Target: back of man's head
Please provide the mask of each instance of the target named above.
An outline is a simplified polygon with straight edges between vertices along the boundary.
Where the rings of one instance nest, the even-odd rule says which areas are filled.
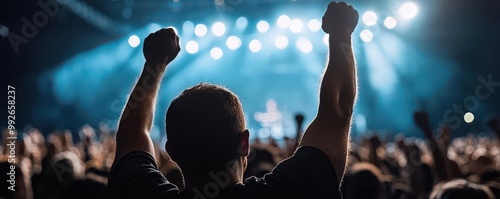
[[[227,89],[221,86],[203,83],[187,89],[176,98],[172,102],[168,109],[166,117],[167,145],[167,149],[173,160],[177,162],[183,171],[193,174],[206,174],[211,171],[219,171],[227,168],[228,163],[237,159],[240,155],[238,148],[240,141],[240,134],[245,131],[245,125],[244,116],[241,104],[237,96]]]

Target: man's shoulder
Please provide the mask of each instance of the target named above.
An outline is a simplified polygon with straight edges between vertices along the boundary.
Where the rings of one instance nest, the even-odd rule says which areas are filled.
[[[119,159],[112,167],[109,177],[108,183],[107,196],[108,199],[121,198],[136,198],[140,197],[155,198],[165,198],[165,196],[170,196],[167,198],[176,198],[179,191],[176,186],[168,182],[164,176],[159,171],[155,161],[152,155],[143,151],[136,151],[128,154]]]

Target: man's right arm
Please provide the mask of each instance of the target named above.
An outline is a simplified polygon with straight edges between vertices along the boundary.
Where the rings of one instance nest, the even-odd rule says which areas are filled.
[[[321,150],[327,155],[335,169],[339,181],[342,179],[345,168],[348,150],[349,134],[353,109],[357,91],[357,81],[355,63],[351,43],[351,35],[358,22],[359,15],[352,7],[343,2],[339,3],[331,2],[323,18],[323,30],[330,34],[329,62],[323,77],[320,90],[320,99],[318,113],[316,117],[307,129],[302,139],[300,146],[312,146]]]

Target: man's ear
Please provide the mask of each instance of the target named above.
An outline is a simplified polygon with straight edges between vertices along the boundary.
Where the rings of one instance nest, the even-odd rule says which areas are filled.
[[[241,133],[240,140],[239,151],[241,156],[248,156],[250,152],[249,134],[249,132],[247,128],[245,131]]]

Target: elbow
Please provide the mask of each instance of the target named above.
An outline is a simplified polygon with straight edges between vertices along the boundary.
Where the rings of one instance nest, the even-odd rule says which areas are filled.
[[[354,110],[354,106],[356,99],[356,95],[357,94],[353,93],[349,95],[344,95],[340,97],[338,103],[335,107],[337,113],[340,117],[349,119],[352,117]]]
[[[318,113],[318,117],[323,118],[328,118],[329,121],[340,121],[343,123],[350,122],[351,119],[353,114],[353,105],[347,106],[342,106],[337,104],[337,105],[329,107],[320,107],[320,109]]]
[[[336,109],[336,111],[337,117],[343,121],[349,121],[352,117],[354,109],[354,107],[352,103],[351,104],[341,105],[339,105]]]
[[[324,100],[320,100],[320,104],[318,114],[318,116],[326,118],[329,118],[342,121],[349,121],[351,118],[354,112],[354,107],[355,97],[353,94],[353,97],[349,99],[343,98],[341,98],[335,102],[327,102]]]

